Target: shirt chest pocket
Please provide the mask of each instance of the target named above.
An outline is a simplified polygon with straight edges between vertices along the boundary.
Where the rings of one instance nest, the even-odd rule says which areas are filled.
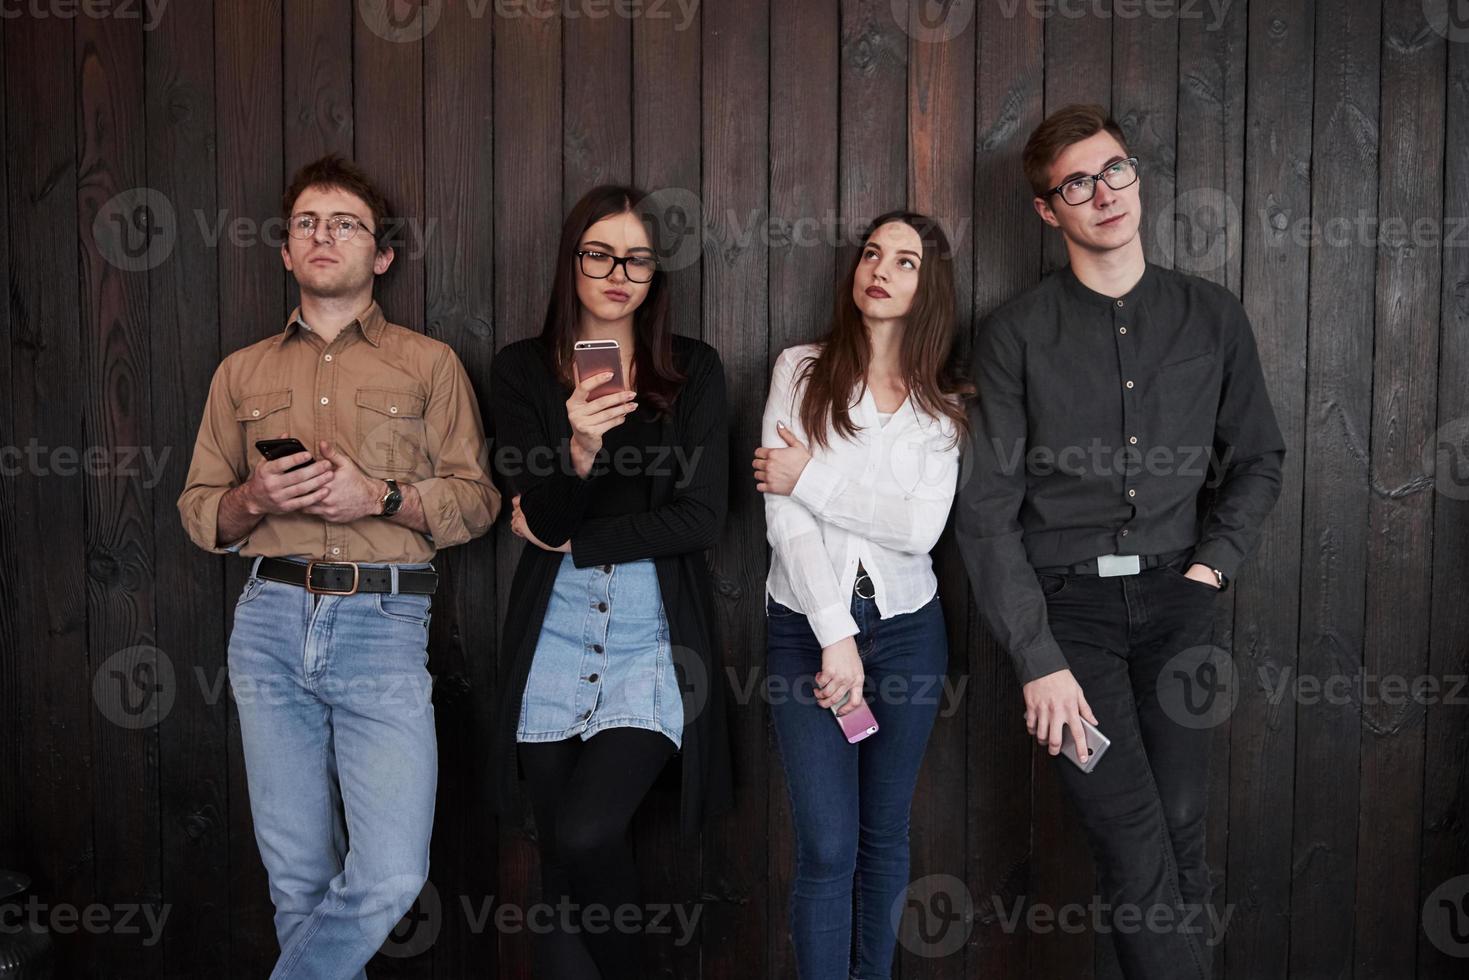
[[[356,396],[357,411],[358,461],[368,473],[382,475],[427,475],[426,430],[424,417],[425,397],[410,391],[379,388],[360,388]]]
[[[291,419],[289,410],[292,402],[291,389],[246,395],[236,407],[236,420],[243,426],[247,461],[251,470],[264,459],[254,445],[257,441],[280,438],[284,432],[300,438],[300,433],[290,433]]]

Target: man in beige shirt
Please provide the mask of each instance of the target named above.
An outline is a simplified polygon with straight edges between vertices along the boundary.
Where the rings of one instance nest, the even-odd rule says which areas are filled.
[[[229,649],[231,688],[238,707],[256,838],[269,878],[281,955],[271,977],[356,978],[426,881],[436,785],[437,757],[426,650],[436,550],[484,534],[498,513],[500,498],[487,473],[488,454],[475,396],[458,357],[448,345],[387,321],[372,297],[374,278],[387,270],[396,254],[386,238],[389,205],[362,170],[332,155],[302,168],[283,197],[288,230],[281,257],[300,285],[301,303],[282,331],[228,356],[215,373],[178,508],[190,537],[205,550],[255,558],[237,605]],[[294,437],[306,450],[267,461],[256,442]]]

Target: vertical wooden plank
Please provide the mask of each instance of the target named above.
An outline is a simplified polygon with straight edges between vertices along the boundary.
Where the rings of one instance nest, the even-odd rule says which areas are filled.
[[[353,152],[353,41],[355,20],[351,6],[330,0],[297,0],[285,6],[283,30],[284,111],[284,159],[286,179],[304,164],[334,152],[349,158]]]
[[[563,34],[564,109],[563,156],[563,210],[569,210],[591,187],[608,183],[626,184],[632,179],[632,18],[614,9],[588,9],[564,21]],[[672,80],[660,79],[659,84],[667,84]]]
[[[1362,711],[1362,759],[1358,841],[1360,878],[1373,886],[1358,890],[1356,976],[1363,978],[1399,977],[1416,955],[1424,759],[1425,706],[1394,692],[1393,682],[1410,683],[1427,672],[1431,617],[1433,495],[1422,471],[1421,452],[1436,428],[1439,298],[1442,257],[1432,238],[1442,219],[1443,189],[1445,39],[1426,28],[1422,3],[1388,0],[1383,4],[1382,103],[1393,110],[1384,116],[1378,213],[1381,217],[1377,255],[1377,327],[1372,410],[1372,473],[1376,491],[1370,502],[1364,672],[1370,678]]]
[[[261,222],[278,214],[282,188],[281,46],[282,12],[279,0],[247,4],[218,4],[215,11],[215,105],[217,128],[217,205],[226,220],[242,218]],[[269,973],[278,953],[267,878],[255,844],[237,715],[231,711],[228,751],[230,950],[229,968],[233,977],[258,977]],[[219,349],[222,356],[282,329],[287,311],[283,301],[286,277],[278,250],[265,245],[238,245],[225,236],[218,239]],[[224,558],[226,624],[233,622],[233,603],[246,575],[245,563]]]
[[[151,338],[152,445],[168,456],[152,497],[158,646],[172,657],[179,694],[169,715],[160,721],[162,891],[171,911],[165,936],[163,976],[175,980],[228,973],[230,920],[227,753],[229,711],[224,640],[223,565],[200,554],[184,532],[175,503],[182,489],[211,378],[220,359],[217,250],[206,243],[196,215],[215,215],[214,3],[203,3],[184,11],[171,7],[146,39],[147,113],[154,136],[146,141],[148,184],[169,203],[174,239],[166,258],[149,272],[149,331]]]
[[[1424,927],[1419,933],[1418,975],[1426,980],[1448,980],[1462,975],[1466,951],[1462,903],[1453,910],[1444,902],[1462,901],[1469,888],[1469,825],[1463,818],[1469,810],[1469,690],[1463,680],[1469,676],[1469,608],[1463,600],[1469,591],[1469,400],[1462,380],[1469,376],[1469,194],[1469,35],[1461,26],[1449,36],[1445,132],[1443,258],[1438,376],[1438,428],[1425,452],[1427,472],[1433,474],[1437,492],[1433,505],[1432,601],[1429,676],[1438,680],[1427,713],[1419,909],[1423,909]]]
[[[1182,25],[1196,19],[1196,10],[1190,9],[1187,15],[1165,15],[1145,9],[1142,14],[1119,17],[1113,30],[1112,112],[1126,135],[1129,151],[1140,158],[1140,192],[1143,221],[1141,233],[1147,261],[1167,267],[1173,266],[1173,209],[1175,194],[1179,37]]]
[[[633,103],[633,174],[637,186],[667,199],[668,208],[682,209],[698,197],[700,186],[701,140],[701,32],[700,7],[662,17],[642,16],[633,25],[632,99]],[[676,331],[687,336],[702,337],[701,255],[703,227],[701,214],[666,213],[663,218],[699,237],[695,243],[686,244],[681,237],[673,254],[664,258],[670,272],[671,311]]]
[[[913,210],[936,217],[949,238],[955,284],[956,347],[961,357],[967,353],[973,320],[973,256],[971,236],[975,210],[975,141],[976,35],[974,3],[964,0],[944,6],[940,18],[929,4],[911,3],[904,29],[909,36],[907,113],[908,203]],[[910,877],[918,894],[932,903],[934,894],[960,891],[960,871],[967,866],[966,785],[952,774],[966,771],[968,725],[965,704],[934,692],[940,706],[915,789],[910,822]],[[904,975],[959,979],[976,973],[966,962],[965,948],[974,923],[970,918],[942,923],[924,922],[921,928],[900,930],[898,955]],[[932,555],[950,648],[946,681],[951,691],[967,678],[970,592],[967,575],[950,530],[946,531]]]
[[[19,610],[10,603],[0,603],[0,718],[0,803],[0,867],[17,868],[21,865],[20,840],[24,832],[23,781],[28,768],[31,723],[22,716],[23,697],[26,693],[24,677],[29,665],[22,652],[21,634],[25,627]],[[22,456],[14,424],[15,411],[12,405],[12,351],[18,348],[18,336],[12,331],[10,245],[11,206],[6,168],[0,166],[0,211],[7,233],[0,237],[0,295],[8,298],[0,307],[0,378],[6,390],[0,397],[0,447],[4,447],[4,459],[0,461],[0,514],[8,518],[0,521],[0,593],[11,596],[18,587],[22,560],[12,515],[17,514],[16,479],[21,473]],[[5,26],[0,22],[0,138],[6,137],[7,89]]]
[[[1291,834],[1281,815],[1290,811],[1293,797],[1295,714],[1293,698],[1271,700],[1273,690],[1259,680],[1297,671],[1298,612],[1295,604],[1280,597],[1299,595],[1305,374],[1299,355],[1305,348],[1309,247],[1288,233],[1293,221],[1309,220],[1313,43],[1312,4],[1289,0],[1250,4],[1247,161],[1245,208],[1250,215],[1243,241],[1243,283],[1245,306],[1255,331],[1266,378],[1287,450],[1281,496],[1265,527],[1257,555],[1242,569],[1237,585],[1234,651],[1236,668],[1245,679],[1232,724],[1228,902],[1235,906],[1225,951],[1231,975],[1265,979],[1286,976]]]
[[[148,443],[150,426],[147,276],[152,227],[138,228],[134,198],[145,177],[144,141],[136,137],[144,128],[143,35],[141,21],[112,17],[79,17],[74,24],[78,75],[78,213],[82,341],[79,378],[87,457],[116,461],[80,470],[86,505],[88,648],[97,676],[94,690],[105,688],[92,724],[96,799],[105,800],[105,817],[92,824],[96,875],[94,898],[114,906],[132,903],[160,905],[157,721],[172,694],[166,655],[154,647],[152,499],[139,468],[121,466],[122,455]],[[145,946],[118,931],[77,933],[90,961],[120,977],[151,977],[159,973],[159,946]]]
[[[1208,16],[1183,20],[1179,26],[1178,143],[1176,177],[1177,198],[1170,205],[1171,216],[1144,219],[1172,221],[1174,268],[1219,283],[1239,296],[1241,276],[1241,208],[1243,200],[1246,24],[1247,12],[1244,4],[1231,4],[1216,21]],[[1210,751],[1207,857],[1216,915],[1225,914],[1228,829],[1231,722],[1227,717],[1214,731]],[[1212,642],[1226,651],[1231,648],[1234,598],[1232,590],[1217,605]],[[1214,976],[1226,976],[1223,936],[1213,937]]]
[[[7,601],[24,614],[15,622],[16,654],[24,657],[14,699],[30,735],[20,780],[19,837],[9,846],[43,902],[84,907],[94,896],[96,864],[92,823],[94,792],[92,669],[87,646],[85,507],[82,480],[59,474],[57,450],[80,452],[86,443],[81,410],[78,245],[77,98],[73,22],[59,18],[19,17],[5,21],[6,158],[11,242],[9,285],[11,358],[9,426],[23,455],[11,485],[15,507],[13,549],[28,570],[9,583]],[[59,975],[87,975],[97,969],[91,944],[68,942],[57,951]]]
[[[840,95],[839,0],[777,5],[771,8],[770,75],[772,91],[790,93],[791,98],[772,100],[770,124],[770,206],[772,217],[788,233],[772,244],[769,265],[769,325],[768,358],[759,391],[766,392],[773,363],[783,349],[818,339],[829,326],[839,241],[830,220],[838,215],[838,119]],[[796,853],[787,779],[801,779],[800,773],[787,773],[782,766],[766,699],[759,697],[734,709],[740,714],[758,714],[768,773],[765,790],[767,805],[766,976],[796,976],[796,957],[789,922],[789,894],[794,883]],[[750,592],[764,600],[763,582],[750,581]]]
[[[753,0],[738,9],[728,4],[704,6],[701,23],[703,41],[702,88],[711,111],[703,114],[703,202],[712,217],[709,228],[711,246],[705,257],[704,339],[722,353],[730,404],[730,487],[728,515],[721,543],[712,552],[712,572],[723,601],[716,604],[719,635],[726,640],[721,657],[736,677],[748,678],[756,668],[764,631],[763,580],[767,566],[762,501],[751,480],[738,478],[760,438],[759,425],[769,373],[769,248],[748,219],[768,214],[770,11],[765,0]],[[765,720],[761,712],[732,705],[730,721],[734,771],[737,777],[735,811],[705,836],[706,853],[720,856],[705,866],[704,977],[743,978],[752,972],[747,956],[759,956],[767,940],[767,840],[749,829],[767,827],[768,763]]]
[[[353,27],[353,133],[356,161],[384,189],[398,216],[399,226],[389,231],[396,253],[392,268],[378,280],[374,293],[388,319],[419,331],[423,326],[424,295],[423,238],[436,232],[426,224],[424,206],[424,133],[423,66],[424,37],[436,29],[445,4],[410,5],[401,0],[370,0],[356,5],[359,16]]]
[[[969,732],[967,779],[966,833],[969,843],[966,879],[975,894],[975,930],[967,957],[970,975],[1018,980],[1027,976],[1028,934],[1024,929],[1005,929],[1000,912],[1031,896],[1037,849],[1032,846],[1031,741],[1023,723],[1023,698],[1008,656],[981,623],[970,599],[966,715]],[[1025,139],[1043,119],[1045,20],[1034,17],[1006,17],[997,6],[979,4],[973,244],[975,330],[981,317],[1035,282],[1040,269],[1044,226],[1032,208],[1032,193],[1020,167]]]
[[[1343,222],[1362,215],[1376,218],[1378,86],[1380,4],[1333,2],[1317,13],[1311,223],[1328,231],[1313,244],[1310,273],[1308,407],[1303,480],[1308,487],[1302,518],[1300,677],[1349,679],[1352,691],[1360,684],[1371,480],[1361,461],[1366,457],[1371,426],[1375,247],[1371,238],[1342,233]],[[1353,912],[1341,896],[1356,894],[1358,773],[1363,708],[1356,699],[1312,697],[1298,704],[1297,722],[1290,932],[1290,976],[1351,976]]]
[[[435,561],[442,573],[440,591],[434,598],[430,650],[439,751],[439,788],[429,876],[438,893],[442,927],[434,947],[433,966],[436,977],[499,976],[494,929],[474,929],[463,902],[469,901],[477,916],[495,885],[497,858],[496,819],[483,765],[498,690],[495,668],[497,650],[495,532],[442,553]],[[453,346],[474,386],[483,417],[488,413],[495,320],[493,44],[493,17],[473,17],[466,6],[445,5],[440,23],[424,40],[425,159],[438,162],[425,172],[425,216],[435,221],[435,232],[426,242],[427,333]]]
[[[1113,0],[1096,0],[1060,16],[1054,10],[1045,17],[1045,113],[1049,114],[1071,103],[1097,103],[1110,111],[1112,107]],[[1064,242],[1058,230],[1047,228],[1044,232],[1043,271],[1048,272],[1066,263]]]
[[[1043,845],[1035,847],[1030,901],[1054,909],[1075,903],[1086,905],[1097,892],[1095,873],[1083,826],[1056,776],[1052,760],[1032,742],[1034,838]],[[1095,103],[1112,110],[1113,6],[1111,0],[1101,0],[1085,7],[1082,16],[1047,16],[1045,26],[1045,111],[1047,115],[1071,103]],[[1094,943],[1099,940],[1089,931],[1066,933],[1056,931],[1028,944],[1031,974],[1090,978],[1093,974]],[[1043,271],[1048,272],[1067,263],[1064,241],[1057,229],[1043,228]]]
[[[839,153],[841,218],[847,231],[844,242],[854,248],[865,223],[881,213],[905,206],[907,187],[907,147],[899,135],[907,132],[908,0],[843,0],[841,23],[841,71]],[[846,254],[839,254],[838,265],[845,263]]]
[[[493,72],[493,108],[497,131],[494,146],[494,303],[496,347],[539,334],[555,270],[561,221],[562,119],[560,16],[555,13],[545,17],[508,17],[497,20]],[[528,805],[520,818],[508,817],[499,824],[499,901],[526,906],[540,893],[537,851],[530,833]],[[532,976],[532,936],[523,933],[498,937],[500,974],[507,977]],[[498,529],[496,581],[510,583],[523,543]],[[504,623],[508,588],[497,593],[498,623]],[[507,674],[509,651],[500,650],[496,676]]]
[[[674,6],[655,14],[651,7],[631,24],[631,163],[635,183],[653,196],[653,210],[669,238],[660,245],[669,279],[671,314],[676,333],[701,337],[701,292],[702,210],[698,204],[701,147],[700,60],[700,21],[697,7],[686,15]],[[667,781],[668,792],[655,791],[640,810],[633,833],[644,903],[675,903],[693,911],[702,901],[703,857],[699,841],[681,845],[679,838],[679,803],[676,779]],[[702,938],[697,930],[692,937],[648,935],[645,944],[645,975],[660,977],[698,977]]]

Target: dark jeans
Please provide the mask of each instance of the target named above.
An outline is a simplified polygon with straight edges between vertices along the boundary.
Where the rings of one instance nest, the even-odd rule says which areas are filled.
[[[638,876],[628,832],[634,814],[675,747],[664,734],[642,728],[608,728],[589,738],[521,743],[518,747],[535,818],[541,857],[542,902],[576,909],[570,924],[559,913],[552,917],[553,928],[538,935],[535,976],[563,980],[640,980],[641,931],[612,926],[621,907],[638,903]]]
[[[1062,756],[1054,757],[1056,769],[1085,826],[1099,874],[1104,917],[1122,971],[1129,980],[1208,980],[1211,959],[1206,948],[1210,883],[1204,856],[1210,727],[1198,712],[1200,681],[1210,682],[1211,628],[1217,588],[1185,577],[1186,558],[1130,576],[1039,574],[1051,628],[1111,747],[1091,774],[1085,774]],[[1109,936],[1098,936],[1098,949],[1103,949]]]
[[[821,668],[821,649],[804,615],[767,599],[767,692],[789,791],[797,845],[795,879],[790,900],[790,921],[800,980],[882,980],[889,976],[896,942],[893,908],[909,886],[909,811],[920,764],[942,696],[947,663],[947,641],[942,610],[938,597],[917,611],[881,621],[875,601],[853,596],[852,613],[860,630],[856,638],[864,669],[864,694],[880,730],[857,744],[848,743],[832,713],[814,702],[813,677]]]

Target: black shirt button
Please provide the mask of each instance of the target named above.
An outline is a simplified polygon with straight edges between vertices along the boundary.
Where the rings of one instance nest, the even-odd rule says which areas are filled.
[[[587,678],[588,682],[594,683],[598,682],[599,674],[595,673],[591,673]]]
[[[613,566],[610,564],[606,564],[601,567],[602,572],[605,574],[610,574]]]
[[[599,612],[606,612],[608,608],[607,604],[604,602],[598,602],[597,608]]]
[[[602,645],[598,644],[594,644],[592,647],[593,652],[599,654],[603,653],[603,649]]]

